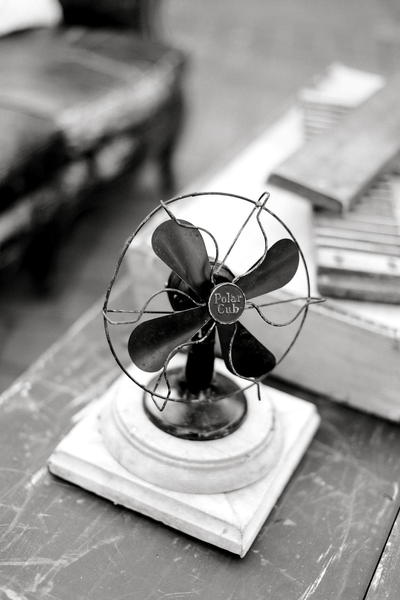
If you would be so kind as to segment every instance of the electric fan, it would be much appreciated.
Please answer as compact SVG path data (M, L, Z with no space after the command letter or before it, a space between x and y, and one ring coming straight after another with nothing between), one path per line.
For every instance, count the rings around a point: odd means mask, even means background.
M242 324L241 319L247 310L257 313L261 326L283 326L291 323L303 314L295 338L301 328L307 311L308 304L316 300L310 297L307 268L297 242L287 227L280 221L286 236L270 244L260 216L263 211L278 219L266 206L270 194L265 192L257 202L229 194L223 195L250 203L249 210L222 258L217 238L211 231L175 216L173 204L190 198L215 195L209 193L183 196L162 204L145 222L164 212L165 220L156 226L151 236L151 248L154 253L170 271L166 284L146 299L144 306L133 310L116 310L109 308L109 297L123 259L142 226L127 241L106 296L103 312L106 333L112 352L125 373L148 392L144 398L145 411L154 424L163 430L178 437L195 440L209 440L229 435L239 427L247 413L247 401L239 385L214 369L216 341L228 372L252 385L259 385L276 365L275 355ZM261 313L262 306L253 300L283 287L291 281L298 270L301 257L306 274L307 292L302 306L287 323L274 323ZM263 245L261 254L253 265L243 274L234 274L228 266L229 258L239 238L251 220L255 221L262 235ZM135 325L129 337L127 348L131 360L142 372L160 373L145 385L137 381L129 370L122 366L111 340L109 325ZM161 312L149 309L152 300L162 294L167 296L170 306ZM186 352L186 367L169 368L171 360L179 351ZM113 312L138 313L133 321L114 321L108 315ZM208 252L204 238L211 240L212 256ZM142 321L145 315L154 318Z
M63 439L51 459L52 472L116 502L152 517L189 534L244 556L312 439L320 421L314 405L262 384L293 346L303 326L310 303L321 301L311 297L308 271L301 248L288 227L266 206L270 195L265 192L257 201L231 193L193 193L160 203L128 238L120 255L103 304L104 327L111 352L123 372L91 413Z

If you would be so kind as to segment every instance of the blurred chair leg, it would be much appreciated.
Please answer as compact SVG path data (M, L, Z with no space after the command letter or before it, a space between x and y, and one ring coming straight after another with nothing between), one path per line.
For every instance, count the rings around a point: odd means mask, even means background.
M176 189L177 184L175 175L173 167L173 157L175 145L175 140L172 140L172 143L168 144L163 150L158 157L159 161L160 176L162 189L167 193L173 193Z
M158 152L157 159L159 165L162 190L168 193L174 193L178 188L178 184L175 176L174 165L174 153L179 140L184 123L185 117L185 105L183 97L179 92L174 98L172 114L170 114L169 118L174 121L173 129L167 141Z
M38 293L42 295L48 295L54 290L57 267L62 246L68 233L71 229L72 218L64 210L59 215L45 226L34 236L26 253L24 263L32 279L33 284Z

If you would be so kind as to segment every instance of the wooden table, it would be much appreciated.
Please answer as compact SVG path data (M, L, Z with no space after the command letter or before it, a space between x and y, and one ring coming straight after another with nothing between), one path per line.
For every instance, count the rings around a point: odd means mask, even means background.
M399 508L400 438L398 426L308 394L301 395L316 404L322 418L322 424L311 446L247 556L243 559L186 536L143 516L122 508L51 476L46 469L46 461L60 438L71 428L78 413L105 390L118 373L106 346L99 310L92 310L3 396L0 409L1 479L0 597L10 599L138 599L185 598L251 600L270 598L286 600L343 598L352 599L398 598L399 590L396 568L398 559L395 543L388 547L387 542ZM396 525L391 538L396 541L399 529Z
M272 383L315 403L322 418L321 426L313 442L250 550L244 559L198 541L145 517L113 504L50 475L45 464L61 437L70 430L81 411L102 394L119 373L108 350L103 331L99 303L0 398L1 489L0 510L0 600L35 600L42 598L53 600L162 600L219 600L298 600L315 599L375 600L386 598L396 600L400 597L398 540L399 526L400 432L398 425L369 415L277 382Z

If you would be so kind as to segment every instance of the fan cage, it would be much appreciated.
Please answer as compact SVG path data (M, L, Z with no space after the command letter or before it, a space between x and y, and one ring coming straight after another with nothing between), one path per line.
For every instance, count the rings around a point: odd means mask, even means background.
M276 363L275 367L279 365L289 352L295 343L303 327L308 311L309 305L323 301L323 299L312 297L309 272L303 252L295 236L283 220L265 205L269 197L269 193L265 192L257 201L244 196L225 192L196 192L175 197L166 201L161 201L159 205L151 211L127 239L117 261L112 278L107 289L102 310L105 334L112 355L121 370L129 379L152 397L162 399L165 407L166 401L177 402L183 402L182 398L174 398L157 392L158 384L163 377L168 386L167 371L170 360L169 358L161 371L157 384L154 389L149 388L146 383L139 381L121 361L111 339L110 326L119 325L132 325L132 321L114 321L109 317L109 313L139 313L139 318L133 322L139 321L151 299L147 301L146 306L138 310L116 310L109 308L110 297L126 255L133 241L149 222L161 211L165 211L171 219L171 213L168 208L179 202L200 197L220 196L246 202L254 206L253 212L258 209L266 212L281 225L297 247L305 276L307 294L303 297L297 297L289 300L290 302L301 300L305 302L291 322L299 319L299 325L292 339ZM239 377L248 383L230 395L244 392L255 385L258 387L258 395L260 399L259 385L269 376L270 372L257 378ZM209 234L218 248L218 244L213 235L206 228L194 226L198 229ZM259 222L265 241L267 251L267 237L260 222ZM189 341L183 346L188 346L194 342ZM232 246L237 242L240 232L234 241ZM166 288L156 293L162 293L168 290Z

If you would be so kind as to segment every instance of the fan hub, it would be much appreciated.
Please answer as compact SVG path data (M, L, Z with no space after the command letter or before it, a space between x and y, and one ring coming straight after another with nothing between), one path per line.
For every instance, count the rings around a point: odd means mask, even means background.
M219 324L231 324L237 322L242 315L245 308L246 299L244 293L236 284L228 282L223 282L214 287L209 297L208 306L211 317Z

